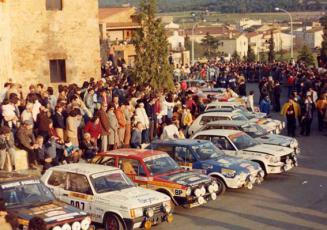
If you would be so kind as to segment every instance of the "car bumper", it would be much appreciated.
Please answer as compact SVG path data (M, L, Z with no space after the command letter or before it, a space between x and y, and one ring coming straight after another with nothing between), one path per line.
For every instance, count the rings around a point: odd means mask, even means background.
M250 174L247 178L243 179L227 178L225 180L227 187L230 188L236 189L244 187L248 189L252 189L255 184L259 184L262 183L264 177L264 173L261 169Z
M289 171L293 168L299 165L298 164L297 158L294 158L286 163L282 163L282 162L278 165L268 165L267 169L267 173L270 174L277 174Z
M199 199L199 198L194 196L190 196L186 198L176 197L175 199L179 201L178 203L181 205L185 206L183 207L192 208L197 207L205 204L212 200L213 200L211 194L209 193L207 193L203 196L202 197L204 198L204 202L203 203L198 201Z
M169 222L168 217L172 218L172 214L161 213L157 213L152 217L151 218L145 217L144 216L133 219L129 219L125 218L124 221L128 230L132 229L143 228L146 222L150 222L151 224L151 226L164 222Z

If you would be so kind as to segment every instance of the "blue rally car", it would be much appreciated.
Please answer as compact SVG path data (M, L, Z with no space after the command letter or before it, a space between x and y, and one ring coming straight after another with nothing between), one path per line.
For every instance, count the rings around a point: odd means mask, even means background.
M189 139L183 140L172 139L170 140L157 140L151 143L147 148L148 149L158 150L166 152L181 166L189 170L197 170L203 173L211 176L216 179L219 187L218 195L223 194L227 187L230 188L238 188L245 187L252 190L254 184L258 184L263 181L264 173L261 168L260 165L254 162L225 155L223 151L219 149L209 141L201 140L193 140Z

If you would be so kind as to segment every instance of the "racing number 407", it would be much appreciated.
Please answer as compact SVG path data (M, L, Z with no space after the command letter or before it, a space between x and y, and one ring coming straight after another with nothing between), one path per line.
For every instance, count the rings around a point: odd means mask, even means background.
M86 203L82 202L71 200L71 205L76 207L76 208L84 210L85 208L85 204Z

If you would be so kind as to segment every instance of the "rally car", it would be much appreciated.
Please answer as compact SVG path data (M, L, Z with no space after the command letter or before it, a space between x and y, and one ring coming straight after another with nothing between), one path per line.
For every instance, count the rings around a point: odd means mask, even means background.
M296 154L300 154L300 150L298 142L295 138L284 136L283 135L271 134L266 130L259 125L258 124L247 121L238 121L223 120L219 121L209 122L200 129L200 131L206 130L217 129L223 129L238 130L242 131L246 133L250 136L254 138L264 144L276 145L286 147L292 148Z
M297 157L293 149L286 147L271 145L263 144L243 132L234 130L222 130L214 129L212 130L201 131L195 134L192 138L193 139L209 140L219 148L223 150L227 155L229 155L253 161L259 163L266 175L280 173L288 171L294 167L298 165Z
M188 130L188 134L191 135L195 134L198 131L206 124L213 121L223 120L242 121L250 121L254 122L258 124L264 128L269 132L278 134L283 127L283 124L274 122L270 119L250 119L243 114L236 110L235 111L229 112L224 112L208 111L204 113L199 115L194 121Z
M215 200L217 196L218 186L216 182L208 176L195 172L187 171L179 166L168 154L160 151L128 149L120 149L112 151L98 154L92 161L92 163L114 166L120 168L136 183L143 187L155 190L161 192L170 196L174 202L175 205L179 205L190 208L202 205L206 203L210 200Z
M84 230L88 230L90 227L91 220L85 212L55 199L54 195L51 192L38 178L22 174L5 172L0 172L0 197L4 202L6 210L9 213L18 217L19 229L23 230L28 229L29 221L35 217L41 218L44 222L47 230L60 230L65 229Z
M138 228L143 227L146 229L150 229L152 225L165 221L169 222L173 222L171 198L164 194L146 189L137 187L120 169L106 166L79 163L77 164L70 164L53 167L48 170L42 177L42 181L52 190L56 197L64 202L72 205L90 214L93 222L103 224L106 230L121 230Z
M238 188L245 187L252 190L254 183L260 183L263 181L264 173L259 164L250 161L228 156L209 141L199 140L193 140L189 139L185 140L175 140L158 140L151 143L147 148L151 149L164 151L168 153L178 164L187 169L201 172L212 177L217 181L219 189L218 191L218 195L224 193L226 186L229 188Z

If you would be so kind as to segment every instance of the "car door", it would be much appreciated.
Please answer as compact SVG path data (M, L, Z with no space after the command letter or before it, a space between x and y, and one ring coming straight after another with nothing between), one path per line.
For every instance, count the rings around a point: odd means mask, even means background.
M94 214L95 210L93 203L94 198L92 189L90 183L90 182L86 176L82 174L76 173L67 172L66 182L64 191L63 189L61 195L61 196L64 201L88 213L93 214Z
M132 159L120 157L118 162L118 166L131 180L137 184L142 187L147 187L149 178L147 177L146 172L143 165L140 161L136 159Z
M222 136L211 136L211 142L216 146L222 150L228 155L235 156L237 156L237 152L238 153L232 144L226 137Z

